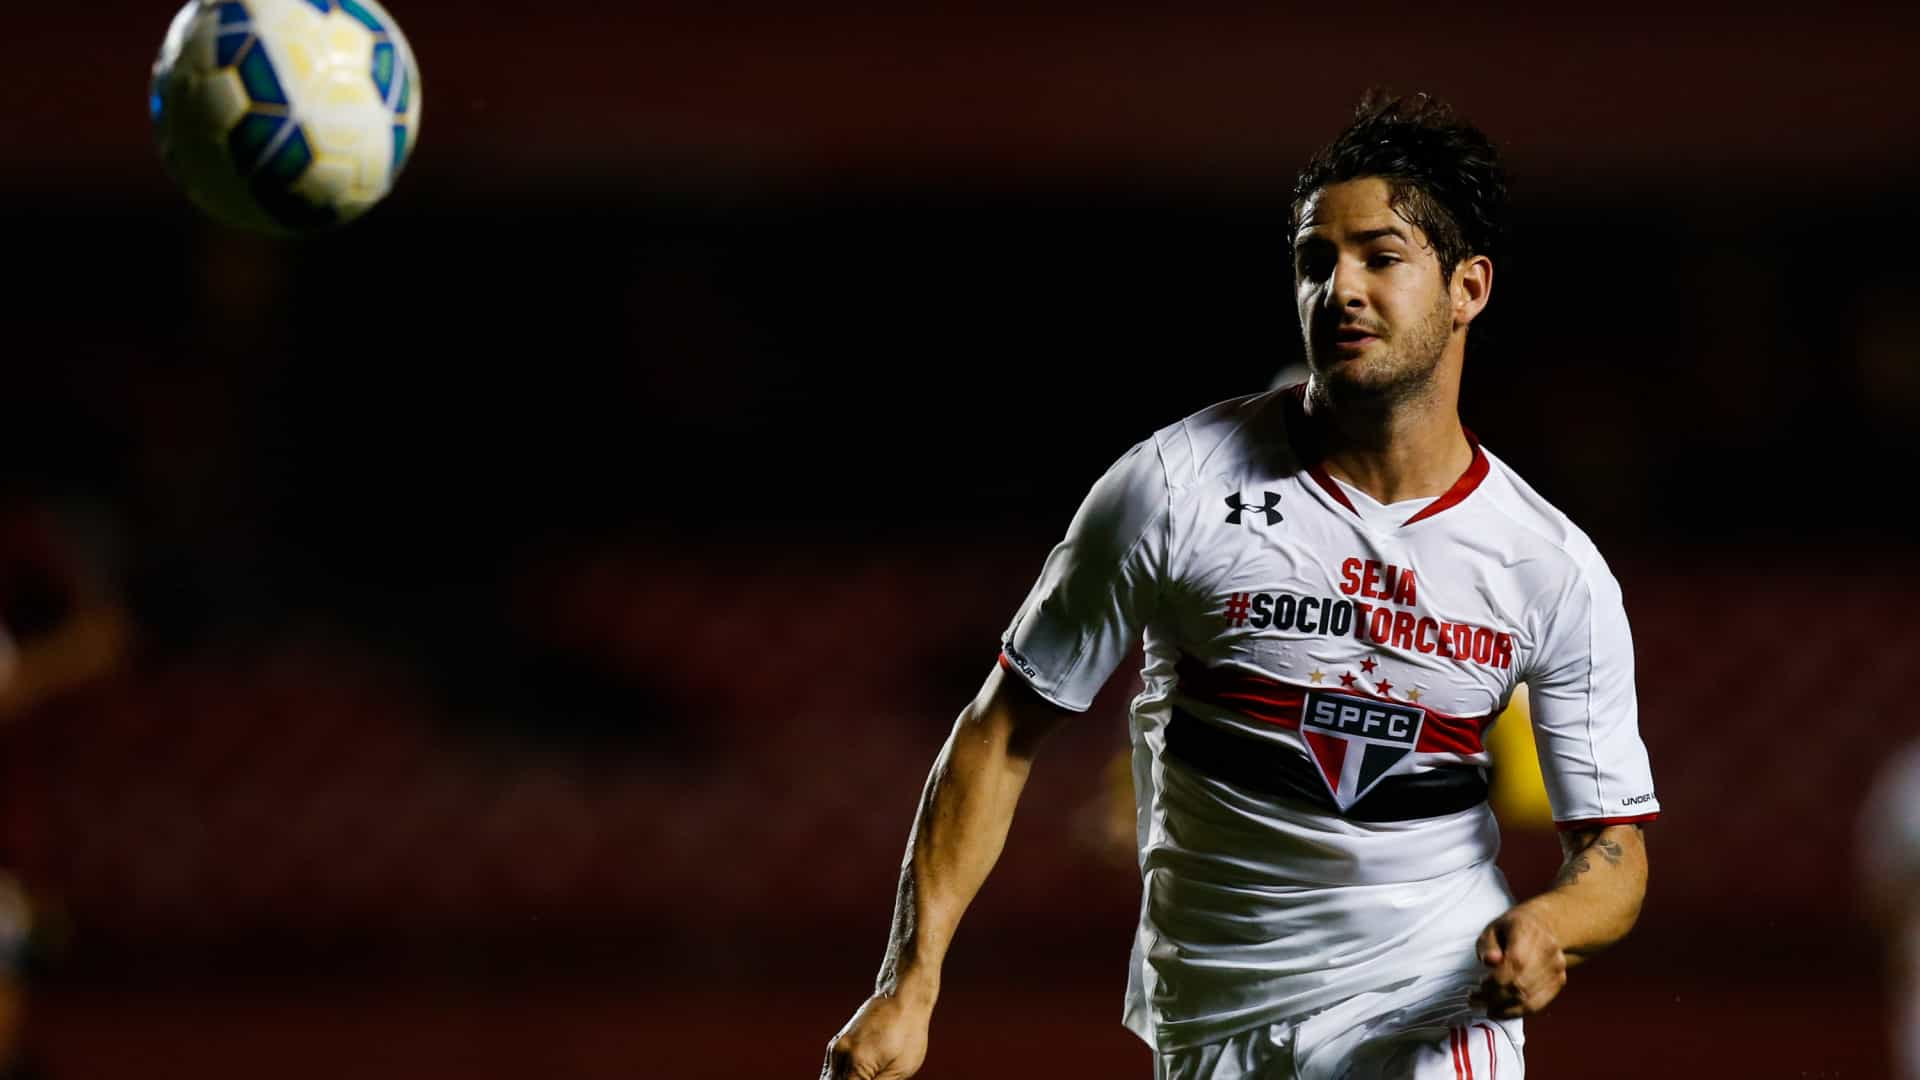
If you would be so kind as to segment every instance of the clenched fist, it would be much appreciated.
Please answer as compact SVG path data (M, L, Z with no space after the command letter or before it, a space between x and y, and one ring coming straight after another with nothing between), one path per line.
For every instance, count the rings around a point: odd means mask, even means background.
M896 996L877 993L868 999L830 1042L820 1076L822 1080L904 1080L917 1072L926 1057L931 1009Z
M1567 958L1553 930L1537 915L1523 905L1508 911L1485 928L1477 941L1477 954L1490 971L1469 1000L1473 1005L1485 1008L1490 1016L1505 1019L1521 1017L1542 1011L1567 983Z

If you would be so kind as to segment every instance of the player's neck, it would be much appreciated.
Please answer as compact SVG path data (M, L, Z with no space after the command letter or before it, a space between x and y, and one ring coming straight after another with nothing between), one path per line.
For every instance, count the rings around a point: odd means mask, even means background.
M1324 454L1321 464L1327 472L1384 504L1443 495L1471 465L1474 453L1457 413L1457 395L1436 392L1406 399L1375 409L1348 407L1322 408L1314 418L1322 426Z

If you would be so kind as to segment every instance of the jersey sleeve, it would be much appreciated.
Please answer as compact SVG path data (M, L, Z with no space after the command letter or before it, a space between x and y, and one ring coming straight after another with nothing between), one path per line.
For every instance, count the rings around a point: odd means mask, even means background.
M1051 550L1037 581L1002 637L1001 663L1049 701L1073 711L1086 711L1102 686L1126 656L1154 610L1161 589L1168 546L1169 492L1165 468L1153 439L1129 449L1094 485L1075 515L1063 540Z
M1538 758L1555 822L1562 829L1643 822L1657 818L1660 812L1646 749L1639 732L1632 641L1619 584L1596 554L1579 569L1548 615L1542 648L1527 677Z

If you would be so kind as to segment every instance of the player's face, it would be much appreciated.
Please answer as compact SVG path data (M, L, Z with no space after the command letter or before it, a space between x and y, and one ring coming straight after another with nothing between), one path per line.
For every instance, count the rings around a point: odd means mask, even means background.
M1424 385L1443 358L1457 322L1449 275L1443 274L1424 232L1399 215L1390 204L1390 188L1384 180L1369 177L1327 185L1303 205L1299 230L1294 239L1296 300L1311 372L1333 390L1391 397Z

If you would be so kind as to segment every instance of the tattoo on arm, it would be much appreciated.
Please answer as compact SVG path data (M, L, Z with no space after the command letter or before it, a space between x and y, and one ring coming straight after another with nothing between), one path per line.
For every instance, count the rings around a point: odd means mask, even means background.
M1584 850L1576 854L1569 856L1564 862L1554 880L1554 887L1571 885L1591 870L1591 864Z
M886 952L876 980L876 991L883 994L894 992L898 985L899 966L905 953L913 947L917 929L917 887L913 867L909 865L903 868L898 888L893 922Z
M1610 867L1619 865L1625 855L1623 846L1617 841L1605 838L1600 830L1578 830L1561 835L1561 841L1565 857L1561 868L1554 881L1554 887L1571 885L1594 868L1588 854L1597 851Z

